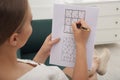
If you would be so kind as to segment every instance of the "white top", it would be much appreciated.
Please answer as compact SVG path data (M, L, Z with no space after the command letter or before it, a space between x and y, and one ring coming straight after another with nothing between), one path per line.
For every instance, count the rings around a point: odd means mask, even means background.
M32 69L32 70L28 72L18 79L19 80L68 80L68 79L64 73L64 72L59 69L58 67L54 66L47 66L43 64L40 64L40 65L37 63L33 61L29 60L22 60L18 59L19 62L27 63L31 64L36 65L36 67Z

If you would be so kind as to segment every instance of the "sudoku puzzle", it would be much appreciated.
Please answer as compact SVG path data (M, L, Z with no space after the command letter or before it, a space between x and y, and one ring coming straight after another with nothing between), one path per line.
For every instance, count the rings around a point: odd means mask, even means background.
M77 10L67 9L65 10L65 14L64 27L64 33L68 33L71 34L72 33L72 29L71 25L73 22L77 22L78 20L83 19L85 20L85 14L86 14L85 10Z

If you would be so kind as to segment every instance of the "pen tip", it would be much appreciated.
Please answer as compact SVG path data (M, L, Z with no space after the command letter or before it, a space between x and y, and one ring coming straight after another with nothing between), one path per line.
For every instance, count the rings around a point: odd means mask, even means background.
M82 26L80 25L82 24L78 23L76 24L77 28L80 28Z

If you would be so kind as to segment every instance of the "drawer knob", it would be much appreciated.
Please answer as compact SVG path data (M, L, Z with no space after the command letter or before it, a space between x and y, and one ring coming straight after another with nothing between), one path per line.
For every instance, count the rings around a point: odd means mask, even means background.
M118 21L114 22L117 24L118 24Z
M117 34L115 34L115 37L117 37Z
M119 9L120 8L116 8L117 12Z

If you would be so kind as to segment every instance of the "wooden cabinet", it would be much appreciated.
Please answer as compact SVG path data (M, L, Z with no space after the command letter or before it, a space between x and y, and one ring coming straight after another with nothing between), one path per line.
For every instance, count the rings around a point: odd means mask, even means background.
M116 1L112 2L98 3L96 5L100 10L98 20L98 25L96 33L96 44L102 44L115 43L120 41L120 1Z
M96 37L95 43L96 45L100 44L104 44L115 43L120 41L120 0L117 0L109 1L108 0L106 1L95 2L87 3L88 2L84 3L80 2L80 4L77 3L77 5L89 6L98 7L99 9L99 13L97 26Z

